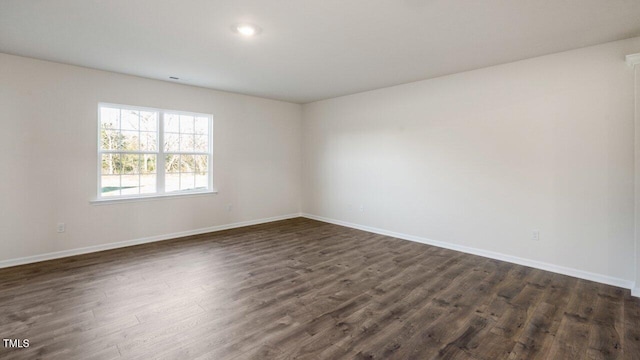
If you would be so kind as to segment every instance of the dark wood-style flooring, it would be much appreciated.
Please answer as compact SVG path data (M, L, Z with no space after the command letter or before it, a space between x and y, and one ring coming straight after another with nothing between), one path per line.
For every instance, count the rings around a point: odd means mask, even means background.
M640 359L640 301L623 289L494 260L301 218L221 232L102 252L0 270L0 337L31 340L27 349L0 348L1 359L431 359Z

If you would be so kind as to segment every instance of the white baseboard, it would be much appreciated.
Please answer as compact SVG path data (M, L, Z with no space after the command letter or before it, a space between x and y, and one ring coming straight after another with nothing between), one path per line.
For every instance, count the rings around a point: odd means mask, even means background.
M372 227L342 221L309 214L303 212L302 217L352 228L374 233L393 237L462 252L521 265L570 276L632 290L633 296L640 296L640 288L634 288L635 284L631 281L599 274L538 261L471 247L433 240L417 236L400 233Z
M640 297L640 287L633 287L631 290L631 295L635 297Z
M298 213L286 215L247 221L221 225L193 230L172 233L124 241L61 251L19 258L0 261L0 268L4 268L14 266L27 264L49 260L96 252L142 244L207 233L248 226L266 223L299 217L302 216Z

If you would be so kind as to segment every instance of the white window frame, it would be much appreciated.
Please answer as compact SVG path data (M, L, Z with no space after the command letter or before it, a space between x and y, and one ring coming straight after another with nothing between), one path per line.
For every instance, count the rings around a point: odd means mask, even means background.
M207 194L217 194L217 190L214 188L213 157L213 115L193 112L174 110L100 102L97 107L97 141L96 145L97 153L97 195L96 199L91 201L93 203L100 203L154 199ZM157 152L146 150L131 151L111 150L103 150L101 144L101 107L106 107L117 108L123 110L132 110L150 112L154 112L158 114L157 135ZM156 193L147 194L125 195L102 197L102 155L106 153L131 154L156 154ZM180 115L204 117L208 118L208 152L185 152L165 151L164 146L164 118L167 113L174 115ZM170 154L208 155L208 184L207 189L198 189L174 191L169 193L165 192L165 156Z

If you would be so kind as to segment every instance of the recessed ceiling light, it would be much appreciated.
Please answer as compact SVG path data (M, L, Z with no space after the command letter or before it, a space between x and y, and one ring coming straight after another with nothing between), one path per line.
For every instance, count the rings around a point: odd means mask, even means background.
M261 32L261 29L257 26L252 24L246 23L238 23L240 24L235 24L232 28L235 32L243 36L247 37L251 37L257 35Z

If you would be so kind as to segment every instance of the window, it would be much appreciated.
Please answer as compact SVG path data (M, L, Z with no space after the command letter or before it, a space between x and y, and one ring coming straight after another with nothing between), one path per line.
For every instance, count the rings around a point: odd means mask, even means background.
M98 162L99 166L98 200L186 194L190 193L213 192L212 173L212 115L106 104L99 104Z

